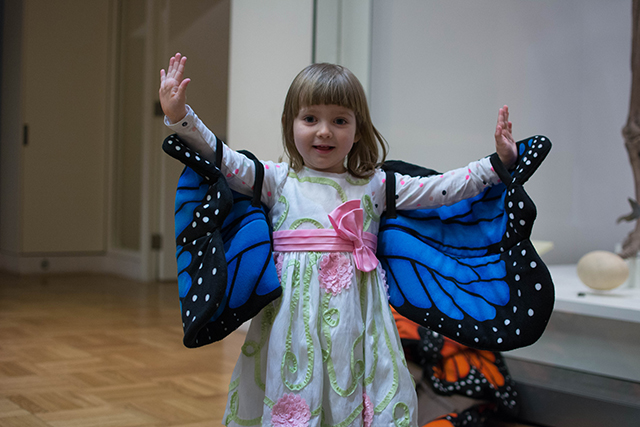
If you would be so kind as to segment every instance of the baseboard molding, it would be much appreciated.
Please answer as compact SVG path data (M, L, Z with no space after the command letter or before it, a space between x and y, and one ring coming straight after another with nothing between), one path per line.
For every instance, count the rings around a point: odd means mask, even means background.
M25 275L36 274L91 273L101 273L112 274L140 281L145 279L144 270L140 256L136 253L118 252L108 252L110 253L84 254L45 254L31 255L0 253L0 269L15 274Z

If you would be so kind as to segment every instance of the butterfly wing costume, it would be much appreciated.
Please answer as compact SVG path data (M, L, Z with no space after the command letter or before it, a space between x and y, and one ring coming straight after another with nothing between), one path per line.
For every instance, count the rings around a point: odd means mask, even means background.
M175 232L176 236L179 292L184 332L184 344L188 347L198 347L222 339L235 330L243 323L256 315L264 306L280 296L281 290L273 259L271 245L271 229L259 197L263 174L262 164L250 153L244 152L256 165L256 179L253 196L247 196L231 190L219 168L222 155L217 155L216 166L182 143L176 135L164 139L163 150L186 165L179 179L175 202ZM222 153L222 142L219 140L217 153Z
M488 188L475 197L435 209L395 211L393 179L387 179L387 211L380 223L377 256L386 271L390 302L399 313L416 322L466 345L489 350L502 351L533 344L543 332L553 307L554 293L551 276L529 240L536 213L535 206L522 186L538 167L551 148L551 142L541 135L518 142L519 156L514 171L508 172L495 154L491 156L492 165L503 183ZM179 180L176 198L176 234L179 288L186 347L197 347L222 339L280 295L281 291L271 250L271 234L264 207L260 205L261 164L251 156L257 170L253 198L231 191L219 169L172 135L164 141L163 150L186 165ZM387 162L383 167L388 173L427 174L434 172L401 162Z
M512 172L507 171L495 153L491 157L491 163L503 183L488 188L478 195L449 206L398 212L393 208L394 179L387 179L387 211L380 224L377 255L387 273L391 305L402 315L467 346L496 351L505 351L534 343L543 332L553 309L554 289L550 274L529 239L536 215L535 205L522 186L536 170L551 148L551 142L542 135L517 142L519 157ZM387 174L397 171L407 173L416 166L395 162L387 167ZM428 170L418 169L414 172L430 174Z

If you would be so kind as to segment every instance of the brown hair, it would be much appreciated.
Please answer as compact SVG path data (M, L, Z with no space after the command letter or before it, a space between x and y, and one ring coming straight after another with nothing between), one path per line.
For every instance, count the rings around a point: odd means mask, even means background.
M371 120L365 93L360 82L348 69L339 65L323 63L309 65L296 76L291 85L286 96L282 118L282 127L284 151L288 155L291 168L298 172L304 165L304 160L296 148L293 135L293 122L302 107L317 105L338 105L352 110L356 118L356 136L360 138L353 146L347 157L347 169L350 174L359 178L366 178L373 175L375 168L385 160L387 153L387 143L373 125Z

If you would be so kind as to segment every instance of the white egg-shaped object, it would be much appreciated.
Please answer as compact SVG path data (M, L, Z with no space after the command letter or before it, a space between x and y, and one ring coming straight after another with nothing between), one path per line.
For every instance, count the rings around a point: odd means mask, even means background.
M627 279L629 275L629 268L626 262L619 256L611 252L598 250L587 253L580 259L577 265L577 273L581 281L587 286L596 290L611 290L623 284Z

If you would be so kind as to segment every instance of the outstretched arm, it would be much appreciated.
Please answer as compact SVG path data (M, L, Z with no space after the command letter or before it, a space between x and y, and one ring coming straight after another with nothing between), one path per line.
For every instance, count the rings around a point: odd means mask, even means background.
M206 158L212 160L216 145L216 137L197 117L186 104L186 89L190 79L183 77L187 58L177 53L170 58L168 70L161 69L161 82L159 92L159 97L162 109L166 117L165 124L181 138L183 142Z
M187 57L182 57L181 53L176 53L176 55L170 58L169 66L165 74L165 69L161 69L161 83L159 91L159 97L162 109L167 118L173 123L180 121L187 114L186 105L186 90L190 79L184 77L184 70Z
M511 168L517 159L517 149L515 141L512 134L512 124L509 120L509 113L508 106L504 105L499 111L495 134L495 144L496 152L500 159L507 169Z

